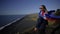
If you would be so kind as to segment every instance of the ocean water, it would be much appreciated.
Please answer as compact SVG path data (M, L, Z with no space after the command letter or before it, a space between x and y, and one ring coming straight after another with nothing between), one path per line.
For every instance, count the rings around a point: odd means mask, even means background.
M26 15L0 15L0 27L4 26L14 21L17 21L17 19L20 19L24 17Z

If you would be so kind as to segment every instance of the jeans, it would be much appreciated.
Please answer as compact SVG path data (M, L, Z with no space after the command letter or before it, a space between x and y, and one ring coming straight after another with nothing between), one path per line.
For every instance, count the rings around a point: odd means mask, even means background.
M38 33L41 34L45 34L45 29L47 24L48 26L48 21L43 19L41 16L39 19L38 17L36 28L38 29Z

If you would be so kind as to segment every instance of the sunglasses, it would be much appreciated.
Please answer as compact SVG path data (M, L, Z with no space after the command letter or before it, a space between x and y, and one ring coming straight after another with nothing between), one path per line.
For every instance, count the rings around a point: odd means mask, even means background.
M38 9L42 9L44 8L40 8Z

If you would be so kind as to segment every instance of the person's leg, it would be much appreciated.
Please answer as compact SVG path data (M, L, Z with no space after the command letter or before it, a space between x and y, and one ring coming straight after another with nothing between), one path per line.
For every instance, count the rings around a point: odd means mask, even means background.
M41 34L45 34L45 30L46 26L47 22L46 24L47 20L46 22L43 18L39 18L38 21L37 25L36 26L38 29L38 33Z
M39 33L44 34L45 34L46 25L43 23L41 25L41 32Z
M38 29L39 33L40 34L45 34L46 25L45 20L42 19L42 24L40 26L39 31Z
M43 20L42 19L41 17L37 19L36 29L37 27L39 29L41 25Z
M43 22L42 20L43 23L42 22L40 29L41 27L40 31L41 29L40 33L43 34L47 34L45 33L46 25L48 25L48 21L43 19Z

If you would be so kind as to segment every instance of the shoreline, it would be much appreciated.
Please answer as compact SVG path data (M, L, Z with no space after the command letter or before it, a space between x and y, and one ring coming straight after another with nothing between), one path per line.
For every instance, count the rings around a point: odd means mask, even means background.
M20 21L28 15L26 15L20 18L17 18L17 19L1 27L0 26L0 30L4 29L5 27L9 26L14 23L20 20Z

